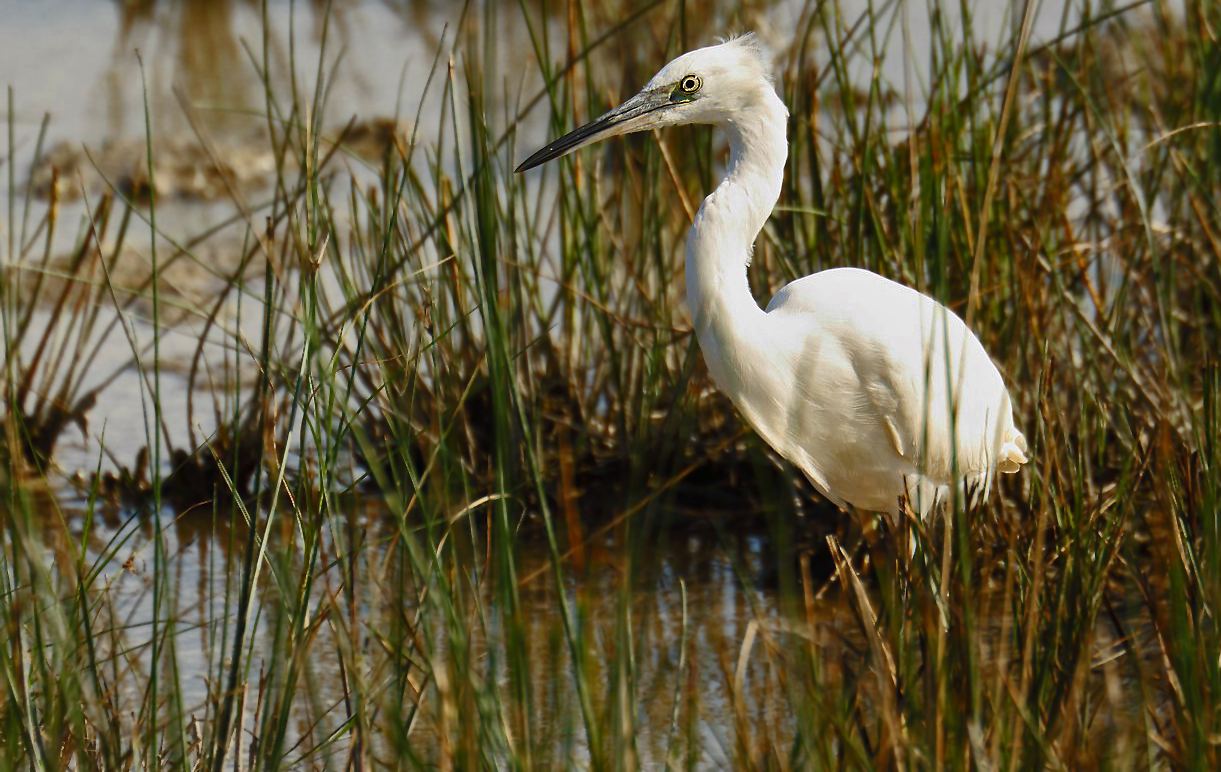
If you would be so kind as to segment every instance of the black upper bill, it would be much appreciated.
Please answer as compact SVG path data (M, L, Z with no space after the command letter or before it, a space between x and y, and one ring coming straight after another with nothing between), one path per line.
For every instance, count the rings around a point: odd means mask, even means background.
M524 161L515 169L515 173L520 173L541 165L549 161L562 156L593 140L598 135L608 130L618 122L615 118L615 111L582 126L555 140L536 152Z
M515 169L515 173L521 173L562 156L598 139L603 135L611 136L622 132L613 131L624 122L672 105L668 99L651 93L641 93L597 119L578 128L548 144L525 160Z

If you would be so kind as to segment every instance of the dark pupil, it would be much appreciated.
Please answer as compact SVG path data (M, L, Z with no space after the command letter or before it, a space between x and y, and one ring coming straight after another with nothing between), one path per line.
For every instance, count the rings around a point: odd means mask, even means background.
M683 81L683 90L688 92L693 91L696 87L695 79L689 77Z

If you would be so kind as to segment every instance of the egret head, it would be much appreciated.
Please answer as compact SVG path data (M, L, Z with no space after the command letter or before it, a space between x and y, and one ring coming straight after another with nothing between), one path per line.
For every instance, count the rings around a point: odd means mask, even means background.
M775 93L763 57L753 34L747 34L716 45L685 53L665 65L640 92L606 114L550 143L522 163L515 171L523 172L597 141L614 136L669 126L695 123L720 124L731 122L752 110L767 98L775 99Z

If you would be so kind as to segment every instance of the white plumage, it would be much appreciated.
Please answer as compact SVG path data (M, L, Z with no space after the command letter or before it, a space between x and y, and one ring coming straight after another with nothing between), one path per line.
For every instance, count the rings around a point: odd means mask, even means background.
M688 235L686 262L687 298L699 342L713 379L767 443L805 473L817 489L838 505L898 515L904 494L923 515L947 495L949 486L965 479L970 489L986 496L995 471L1014 472L1025 462L1026 440L1014 423L1010 398L1001 376L976 337L957 315L931 298L868 271L843 267L800 278L781 289L763 311L750 293L746 272L754 241L778 200L787 154L787 109L777 96L752 35L683 54L665 66L641 92L616 109L543 148L517 169L523 171L608 136L678 124L705 123L720 127L729 136L730 160L725 178L703 203Z

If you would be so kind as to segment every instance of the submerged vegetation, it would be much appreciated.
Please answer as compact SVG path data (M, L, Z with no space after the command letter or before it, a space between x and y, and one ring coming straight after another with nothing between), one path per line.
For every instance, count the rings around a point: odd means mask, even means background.
M682 2L598 9L577 2L559 19L530 4L472 6L440 40L419 109L395 118L380 156L350 150L358 124L330 128L327 46L312 81L283 86L267 42L246 46L264 98L260 119L276 178L255 196L228 184L230 243L215 230L177 241L158 226L158 186L83 191L83 223L61 222L55 183L41 202L20 178L10 92L0 305L5 351L0 480L0 769L713 767L803 769L1217 768L1221 733L1221 246L1221 12L1211 3L1074 3L1054 40L1028 39L1018 3L1010 36L995 52L978 43L972 21L934 1L849 17L839 4L809 0L780 34L746 6L703 15ZM863 266L921 290L963 313L1007 378L1032 461L980 509L872 532L855 555L839 533L860 530L779 463L710 383L690 329L682 288L683 238L699 201L715 181L725 150L705 127L604 145L523 177L511 170L536 144L604 111L677 53L708 42L725 28L757 27L775 55L778 88L790 109L791 156L780 205L756 245L750 281L762 301L790 279L837 265ZM95 404L123 373L136 372L146 432L138 447L115 447ZM931 57L907 83L886 82L877 61L906 38L913 15L927 14ZM103 448L85 470L63 468L57 442L74 426ZM521 28L542 73L503 74L505 28ZM193 298L164 279L183 264L210 275L219 291ZM710 601L714 578L689 552L716 553L734 598ZM161 355L173 324L199 342L182 365ZM190 121L221 186L228 176L205 126ZM63 228L79 234L67 259L53 249ZM195 542L201 552L198 570L183 576L183 552ZM154 169L159 137L147 131L145 169ZM137 248L147 271L118 271ZM547 126L528 138L522 127L546 114ZM326 42L330 14L319 10L317 33ZM42 138L25 162L41 170ZM164 407L186 393L184 416Z

